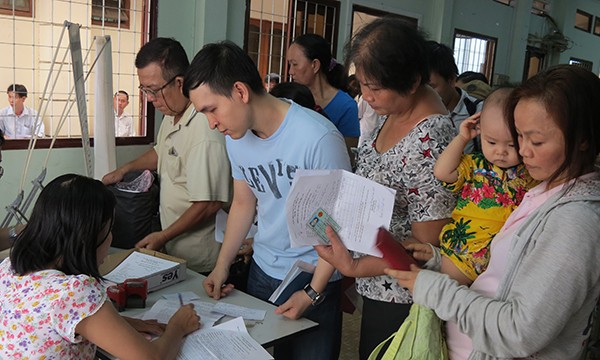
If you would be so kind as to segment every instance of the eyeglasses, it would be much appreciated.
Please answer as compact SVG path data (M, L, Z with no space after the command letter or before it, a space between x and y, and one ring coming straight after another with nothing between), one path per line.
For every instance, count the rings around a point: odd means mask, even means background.
M150 96L154 98L157 98L159 93L164 96L162 92L164 88L165 88L174 81L177 77L182 75L177 74L179 75L176 75L172 78L166 83L158 89L154 90L146 87L144 87L141 85L138 87L141 92L147 96Z

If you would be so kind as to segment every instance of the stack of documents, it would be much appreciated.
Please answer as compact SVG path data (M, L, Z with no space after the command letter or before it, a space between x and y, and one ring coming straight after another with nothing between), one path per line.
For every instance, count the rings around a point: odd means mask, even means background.
M237 318L211 328L205 329L201 329L189 335L185 338L181 349L177 358L179 360L212 360L233 359L258 360L273 359L273 357L260 345L249 334L242 318Z
M185 337L182 347L176 359L183 360L210 360L233 359L264 360L273 358L260 344L249 335L244 320L255 320L260 321L264 320L266 314L264 310L253 309L222 302L215 304L207 302L202 302L198 296L192 292L183 292L163 295L163 299L158 300L143 316L143 320L155 319L159 322L166 324L182 304L192 303L201 320L201 328ZM225 315L237 317L218 325L213 324L222 319Z

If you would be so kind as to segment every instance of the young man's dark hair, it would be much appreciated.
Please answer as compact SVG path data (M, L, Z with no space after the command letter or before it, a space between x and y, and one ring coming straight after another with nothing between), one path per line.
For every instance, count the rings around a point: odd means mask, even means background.
M167 82L176 76L183 76L189 65L187 55L181 44L177 41L171 38L156 38L151 40L142 47L136 56L135 63L136 68L141 69L152 63L159 63L162 69L162 76Z
M478 80L479 80L489 85L489 82L487 78L483 73L470 71L465 71L457 77L457 81L462 81L460 82L467 83L471 81Z
M122 94L126 96L127 101L129 101L129 95L126 91L122 90L117 91L114 95L114 97L119 96L117 95Z
M14 92L17 96L22 97L27 97L28 92L25 86L21 84L11 84L7 89L7 93Z
M449 80L458 76L458 69L454 57L453 50L447 46L434 41L427 41L427 56L429 63L430 71L438 74L446 80Z
M201 85L206 84L214 93L230 98L234 83L239 81L248 85L253 92L259 94L265 92L260 75L256 66L252 60L240 47L233 43L228 41L209 44L205 45L199 53L195 56L184 77L183 94L189 98L189 92Z

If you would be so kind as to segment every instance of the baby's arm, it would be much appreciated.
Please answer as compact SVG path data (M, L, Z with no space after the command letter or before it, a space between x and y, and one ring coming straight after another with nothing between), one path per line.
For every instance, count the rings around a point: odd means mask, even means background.
M462 273L457 266L444 255L441 256L441 268L440 270L439 259L440 253L439 248L434 250L434 249L430 244L416 243L411 243L406 246L407 250L411 251L414 258L419 261L427 262L424 268L440 272L448 275L460 284L469 286L472 282L469 278ZM438 253L438 259L429 265L429 264L435 256L434 252Z
M458 179L458 174L457 169L460 163L463 152L465 147L469 141L477 136L479 131L477 128L479 122L480 112L462 121L460 126L459 133L450 143L442 153L436 162L434 168L434 176L438 179L447 183L455 183Z
M441 268L440 272L449 275L449 277L457 281L461 285L470 286L472 282L467 276L463 274L455 264L450 260L449 260L447 256L442 255Z

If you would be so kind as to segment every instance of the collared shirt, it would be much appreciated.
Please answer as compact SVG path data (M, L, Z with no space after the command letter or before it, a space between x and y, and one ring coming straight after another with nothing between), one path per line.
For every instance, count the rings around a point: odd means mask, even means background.
M155 148L158 158L157 168L160 178L160 215L162 228L167 228L176 221L192 206L193 202L208 201L219 201L227 204L231 199L232 189L231 172L224 137L219 131L211 130L204 114L196 112L191 104L176 124L172 116L165 116L161 124ZM198 272L207 272L213 270L221 245L214 240L215 221L214 216L201 223L191 230L172 239L165 245L168 254L188 260L188 268Z
M123 112L121 116L118 116L115 112L115 135L118 137L125 137L134 136L135 134L133 123L133 118L127 113Z
M38 137L44 137L44 124L41 118L38 118L38 122L35 133L33 130L37 116L37 112L29 107L24 107L23 111L20 115L16 115L12 107L8 106L0 110L0 128L4 133L5 137L14 139L19 138L31 138L32 134L36 133Z
M459 88L455 88L461 95L460 99L454 109L450 113L450 118L458 133L461 124L465 119L471 116L467 107L465 100L472 102L476 106L476 110L473 114L481 111L483 106L483 101L480 101L473 97L463 90ZM472 140L470 140L465 148L465 153L472 153L474 150L474 144Z

